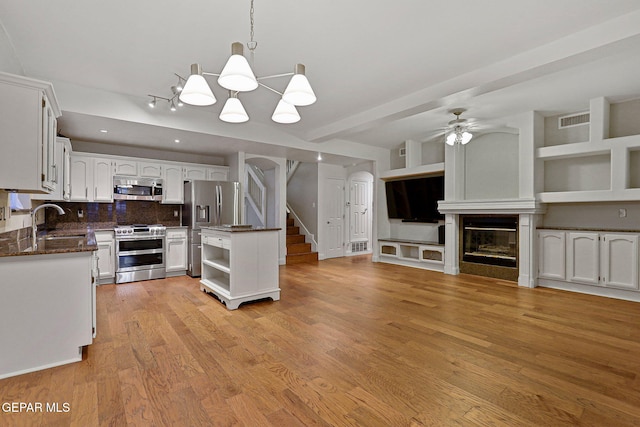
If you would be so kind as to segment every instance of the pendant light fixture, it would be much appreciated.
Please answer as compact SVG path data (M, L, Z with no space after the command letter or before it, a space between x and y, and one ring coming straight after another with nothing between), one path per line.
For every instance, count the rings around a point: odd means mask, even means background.
M179 80L178 85L173 86L179 93L178 98L179 104L184 103L196 106L209 106L215 104L216 98L204 76L216 76L218 85L229 91L229 96L219 116L220 120L231 123L242 123L248 121L249 117L238 96L239 93L253 91L259 87L263 87L280 96L278 103L272 115L272 120L277 123L288 124L298 122L301 118L295 106L307 106L316 102L317 98L305 74L305 66L301 64L295 64L293 73L278 74L261 77L256 77L248 61L245 57L243 44L235 41L231 46L231 55L219 74L203 71L201 65L197 63L191 65L189 78L185 79L178 75ZM254 38L254 0L250 2L250 40L247 44L252 62L257 44ZM292 76L283 93L263 83L262 80ZM174 96L170 98L165 98L154 95L149 95L153 102L157 99L165 99L170 101L170 105L174 105L173 101L176 96L174 90Z

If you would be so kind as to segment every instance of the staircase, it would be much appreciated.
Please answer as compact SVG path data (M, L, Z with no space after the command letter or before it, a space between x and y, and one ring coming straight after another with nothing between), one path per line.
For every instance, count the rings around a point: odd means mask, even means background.
M287 249L286 264L294 264L310 262L318 262L318 252L311 252L311 243L305 243L305 236L299 233L299 227L294 225L294 218L289 218L287 213L287 226L286 245Z

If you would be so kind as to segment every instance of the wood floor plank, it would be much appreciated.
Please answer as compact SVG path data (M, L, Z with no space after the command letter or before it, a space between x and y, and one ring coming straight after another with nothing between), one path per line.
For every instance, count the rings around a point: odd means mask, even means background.
M70 412L0 413L0 425L88 425L293 426L541 426L640 426L640 304L544 288L521 288L511 282L463 274L454 276L418 269L371 262L369 255L284 266L280 267L281 300L244 304L234 312L199 289L199 280L187 276L118 285L105 285L98 288L98 334L94 344L85 349L83 362L0 380L0 394L5 402L70 402Z

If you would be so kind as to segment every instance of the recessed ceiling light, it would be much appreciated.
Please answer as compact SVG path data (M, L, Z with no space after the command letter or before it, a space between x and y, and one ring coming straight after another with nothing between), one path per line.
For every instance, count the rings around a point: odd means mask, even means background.
M176 143L180 143L180 139L174 139L175 144Z
M108 130L106 129L100 129L100 132L103 133L108 133Z

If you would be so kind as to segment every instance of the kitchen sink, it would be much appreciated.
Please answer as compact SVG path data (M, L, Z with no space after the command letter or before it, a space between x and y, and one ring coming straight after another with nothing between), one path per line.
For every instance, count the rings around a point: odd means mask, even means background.
M37 239L37 251L54 250L74 249L83 247L87 244L86 235L69 235L47 236L41 237Z

